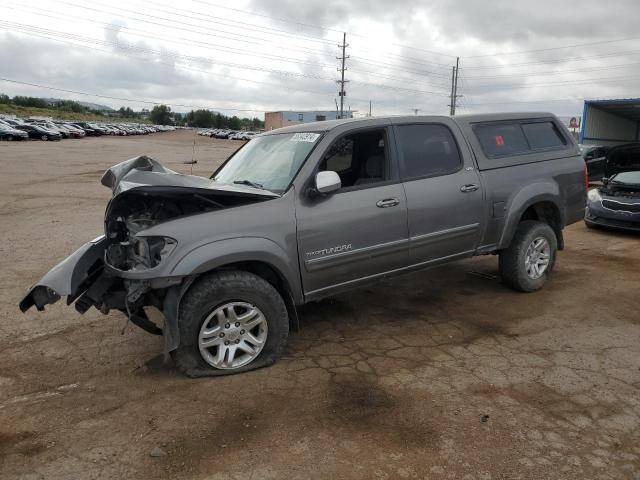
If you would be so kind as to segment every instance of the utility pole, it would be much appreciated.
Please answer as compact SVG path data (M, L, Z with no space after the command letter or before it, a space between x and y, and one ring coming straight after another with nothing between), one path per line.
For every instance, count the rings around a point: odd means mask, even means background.
M455 77L454 88L453 103L452 108L453 112L452 115L455 115L457 101L458 95L457 93L458 87L459 63L459 57L456 58Z
M369 117L373 116L372 115L372 102L370 99L369 104Z
M458 95L457 92L458 82L459 60L458 56L456 60L456 65L452 67L451 93L450 96L450 114L451 116L455 115L456 108Z
M419 109L415 108L412 110L414 111L414 115L417 116L419 111Z
M454 94L455 71L455 66L453 66L452 69L451 89L450 98L450 105L449 103L450 109L450 116L454 115L453 114Z
M340 85L340 89L339 94L341 100L340 103L340 107L339 118L343 118L344 110L343 111L344 103L344 98L346 94L345 89L345 83L349 83L345 78L345 61L350 57L346 55L346 47L348 46L346 43L346 31L343 35L343 41L342 45L337 46L342 49L342 57L336 57L336 59L341 60L341 68L336 69L341 72L341 79L336 81Z

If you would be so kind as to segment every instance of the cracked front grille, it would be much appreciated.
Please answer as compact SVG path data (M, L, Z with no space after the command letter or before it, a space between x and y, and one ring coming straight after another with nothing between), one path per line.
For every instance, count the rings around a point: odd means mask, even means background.
M618 202L605 199L602 202L603 207L611 210L620 211L625 211L635 213L640 213L640 203L636 203L634 204Z

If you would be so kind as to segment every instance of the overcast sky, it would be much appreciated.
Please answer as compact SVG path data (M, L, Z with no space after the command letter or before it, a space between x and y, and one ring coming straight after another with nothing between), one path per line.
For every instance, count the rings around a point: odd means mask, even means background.
M640 97L640 3L636 0L531 1L505 0L410 1L322 0L237 0L233 3L216 0L153 1L83 0L29 1L0 0L0 77L7 80L118 98L110 99L53 90L0 80L0 93L76 99L117 107L152 108L152 102L165 102L178 111L187 111L192 107L204 107L242 116L260 116L270 110L336 109L340 32L347 32L347 94L345 106L364 114L372 101L374 114L448 113L451 67L460 56L459 113L487 111L548 110L561 115L580 114L584 98Z

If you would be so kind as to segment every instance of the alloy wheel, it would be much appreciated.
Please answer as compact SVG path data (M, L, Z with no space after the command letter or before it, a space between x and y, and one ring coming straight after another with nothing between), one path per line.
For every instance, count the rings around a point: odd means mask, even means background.
M209 365L219 369L235 369L245 365L257 358L266 343L268 332L268 324L265 316L257 307L248 303L235 301L217 307L206 317L201 326L198 338L198 346L202 357Z
M532 241L527 249L524 262L525 262L525 267L528 277L534 280L539 279L545 272L548 268L551 256L551 248L547 239L543 237L537 237Z

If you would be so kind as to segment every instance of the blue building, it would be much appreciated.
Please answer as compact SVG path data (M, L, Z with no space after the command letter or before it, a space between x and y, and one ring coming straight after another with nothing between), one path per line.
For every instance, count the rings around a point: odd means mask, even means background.
M585 100L579 142L585 144L612 146L627 143L640 142L640 98L628 98L626 99Z
M339 114L336 110L330 111L287 111L269 112L265 113L265 129L270 130L296 124L338 119ZM353 112L349 111L345 111L343 115L346 118L353 118Z

